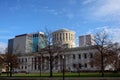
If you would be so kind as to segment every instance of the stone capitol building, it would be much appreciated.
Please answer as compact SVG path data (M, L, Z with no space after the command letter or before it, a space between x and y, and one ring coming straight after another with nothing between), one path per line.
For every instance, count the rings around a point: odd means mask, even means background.
M75 32L67 29L59 29L61 30L57 30L53 32L52 33L52 41L53 45L55 45L64 46L65 50L61 52L57 53L57 51L54 55L53 64L53 72L57 72L62 71L63 66L63 60L64 61L64 66L65 70L68 71L73 71L73 72L78 70L85 71L94 71L99 69L95 67L96 66L90 64L90 60L94 57L93 56L97 51L94 47L94 40L93 42L94 36L91 34L79 36L79 45L80 46L76 47L75 42ZM46 52L42 53L42 58L39 49L40 48L45 48L46 46L45 38L46 38L45 34L41 32L36 32L38 33L24 34L18 35L13 38L8 40L8 52L14 54L18 54L18 57L19 67L14 69L14 71L19 71L17 72L24 71L31 73L39 73L39 70L43 71L41 72L46 72L46 73L50 71L50 67L49 54ZM63 56L61 55L64 55L64 60L63 59Z

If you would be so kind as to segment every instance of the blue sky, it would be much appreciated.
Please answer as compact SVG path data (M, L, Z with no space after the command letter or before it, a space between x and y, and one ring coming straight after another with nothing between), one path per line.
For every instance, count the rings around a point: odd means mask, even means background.
M78 36L81 35L86 34L93 33L93 34L98 31L104 29L109 32L112 36L113 37L113 41L117 41L120 42L119 37L120 39L120 13L120 0L0 0L0 51L6 47L8 39L13 38L14 36L19 34L30 33L40 31L44 31L46 27L47 28L52 31L54 31L62 28L66 28L72 30L76 32L76 39L78 39Z

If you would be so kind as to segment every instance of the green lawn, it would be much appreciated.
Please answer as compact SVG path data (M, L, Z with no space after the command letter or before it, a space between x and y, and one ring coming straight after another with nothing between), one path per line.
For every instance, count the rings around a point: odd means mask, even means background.
M101 73L97 72L82 72L81 74L80 72L80 76L78 73L65 73L65 77L101 77ZM15 77L40 77L40 74L30 74L20 73L16 73L12 75ZM105 75L105 77L120 77L120 73L118 73L106 72ZM53 77L62 77L63 76L62 73L53 73ZM41 74L42 77L49 77L49 73L45 73L47 74ZM7 76L7 74L1 74L1 76Z

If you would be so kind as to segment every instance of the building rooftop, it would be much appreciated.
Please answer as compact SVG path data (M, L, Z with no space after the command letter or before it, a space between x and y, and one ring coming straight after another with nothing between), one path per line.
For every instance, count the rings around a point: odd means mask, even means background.
M53 32L53 33L56 32L65 32L63 31L72 32L76 33L74 31L64 28L62 29L60 29Z
M32 33L29 34L43 34L44 36L44 32L34 32Z
M16 37L26 36L28 34L23 34L19 35L14 36Z

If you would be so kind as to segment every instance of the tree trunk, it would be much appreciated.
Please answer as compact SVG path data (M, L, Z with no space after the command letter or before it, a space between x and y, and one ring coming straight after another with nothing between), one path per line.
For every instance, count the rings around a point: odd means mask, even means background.
M50 56L50 77L54 76L52 74L53 72L52 71L53 67L52 62L52 54L53 53L49 52Z
M50 56L50 77L54 76L52 74L52 66L53 68L52 64L52 60Z
M101 76L104 77L104 63L103 60L104 62L103 57L103 53L101 51L101 74L102 72Z
M10 63L10 77L12 77L12 63Z

